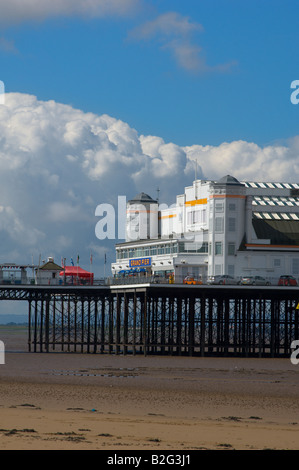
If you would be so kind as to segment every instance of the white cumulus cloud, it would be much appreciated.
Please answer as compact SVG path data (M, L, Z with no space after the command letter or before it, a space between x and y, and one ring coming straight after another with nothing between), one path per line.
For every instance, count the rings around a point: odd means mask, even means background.
M133 11L138 5L140 0L50 0L0 0L0 25L4 26L29 21L40 21L49 18L64 16L83 16L91 18L102 17L110 15L119 16L125 15Z
M131 30L128 36L130 40L156 41L162 50L169 51L179 66L188 71L193 72L205 73L210 72L224 72L229 71L235 65L235 61L230 62L213 66L207 64L202 49L199 45L195 33L203 32L204 28L200 23L193 21L188 17L184 16L179 13L174 11L170 11L159 15L155 18L140 25Z
M37 261L40 252L44 258L51 254L59 261L61 256L69 259L80 254L80 261L88 267L90 249L98 256L108 250L108 262L114 260L114 242L107 247L95 237L95 227L98 220L94 212L100 203L113 203L117 214L117 196L125 195L129 200L142 190L156 198L156 189L160 187L160 201L169 204L175 203L175 195L184 192L184 186L192 184L195 176L195 161L198 165L198 177L209 179L218 179L227 174L231 174L241 180L285 181L290 182L298 181L299 166L298 161L299 137L295 137L286 144L275 144L262 147L253 142L239 141L225 142L217 146L192 145L183 147L171 142L165 142L162 137L141 135L127 123L110 116L84 112L71 106L51 101L44 102L31 95L9 92L5 97L5 104L0 106L0 262L31 262L32 253ZM8 254L15 259L7 259Z

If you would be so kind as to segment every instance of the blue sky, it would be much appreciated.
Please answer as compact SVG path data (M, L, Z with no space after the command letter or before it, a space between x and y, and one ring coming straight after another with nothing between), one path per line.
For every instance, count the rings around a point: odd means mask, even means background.
M291 103L291 82L299 79L298 54L299 35L297 13L299 0L108 0L9 0L0 0L0 78L5 84L5 104L0 107L0 262L37 262L39 257L54 256L58 262L63 257L76 259L79 252L82 267L89 268L89 254L93 251L95 275L102 276L104 253L109 263L114 260L114 240L99 241L95 236L95 209L100 202L116 204L118 195L124 195L129 199L143 190L154 197L159 186L161 201L169 204L193 181L195 160L198 164L199 177L215 179L230 173L242 180L298 181L299 124L299 107Z
M298 24L296 19L297 1L289 0L214 0L158 1L149 0L138 3L126 16L111 15L102 17L80 18L72 14L58 15L40 20L29 18L16 24L8 22L2 26L2 42L6 41L1 50L1 79L6 83L6 90L33 94L43 101L50 99L99 114L106 113L127 122L141 134L161 135L165 140L182 145L204 144L217 145L224 141L244 139L263 144L290 137L297 133L298 109L290 104L290 82L297 78L298 64ZM179 20L188 17L189 24L202 26L186 34L188 45L201 49L199 55L211 70L189 69L177 63L167 43L174 40L185 41L184 34L167 34L160 30L147 39L141 36L134 37L132 31L168 12L176 12ZM228 65L224 71L218 70L219 65Z

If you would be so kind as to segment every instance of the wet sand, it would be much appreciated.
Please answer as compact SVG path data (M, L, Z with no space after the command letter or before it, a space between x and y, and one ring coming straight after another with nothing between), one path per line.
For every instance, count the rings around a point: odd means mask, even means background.
M26 353L26 334L24 329L11 329L1 327L0 338L5 344L5 364L0 366L0 450L32 450L107 450L111 451L134 450L182 451L208 449L230 450L299 449L299 366L292 365L289 359L267 359L118 356L58 353Z

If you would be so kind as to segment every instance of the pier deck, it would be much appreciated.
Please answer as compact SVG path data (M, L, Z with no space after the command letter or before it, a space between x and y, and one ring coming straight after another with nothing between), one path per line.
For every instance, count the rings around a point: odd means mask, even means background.
M145 354L204 356L284 357L290 356L292 340L299 339L299 308L299 287L271 286L264 287L248 286L193 286L144 283L140 284L101 286L42 286L34 285L0 286L0 300L23 301L28 302L28 352L70 352L112 354Z

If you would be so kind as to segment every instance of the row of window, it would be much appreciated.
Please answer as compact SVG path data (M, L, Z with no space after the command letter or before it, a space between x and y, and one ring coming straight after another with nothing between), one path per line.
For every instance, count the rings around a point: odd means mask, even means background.
M215 220L215 232L218 233L222 233L224 230L224 218L222 217L216 217ZM228 232L235 232L236 230L236 218L234 217L229 217L227 220L227 228Z
M187 212L187 225L200 224L206 224L206 209L201 210L198 209ZM215 216L216 231L223 231L224 217ZM228 231L235 231L236 227L236 221L235 217L228 217ZM216 212L223 212L223 203L216 203ZM235 204L230 204L231 208L230 209L231 211L235 211ZM211 218L213 215L211 211Z
M291 269L291 273L294 275L299 275L299 258L293 258L292 260ZM279 258L274 258L273 261L273 267L276 268L283 268L283 266L284 262Z
M215 212L223 212L224 210L224 203L222 202L216 202L215 205ZM236 211L236 204L234 203L229 203L228 206L228 210L231 211Z
M197 209L198 210L193 210L187 213L187 223L188 225L199 224L206 224L206 209L201 210Z
M223 253L223 243L221 242L215 242L215 255L222 255ZM236 251L235 244L236 243L229 242L227 246L227 254L230 255L235 255L235 249Z
M153 256L157 255L170 254L174 254L178 252L178 244L163 244L159 245L155 245L151 246L120 249L117 250L117 260L132 258L137 258Z
M291 274L295 276L299 276L299 258L293 258L292 261ZM223 274L223 265L221 264L215 264L215 275L219 275ZM281 267L281 259L278 258L273 260L273 266L274 268ZM235 268L234 265L228 265L228 271L227 271L229 275L234 276L234 272Z
M117 260L132 258L138 258L159 255L171 254L182 253L208 253L208 242L180 242L180 241L176 243L168 243L143 247L136 247L120 249L117 249Z

